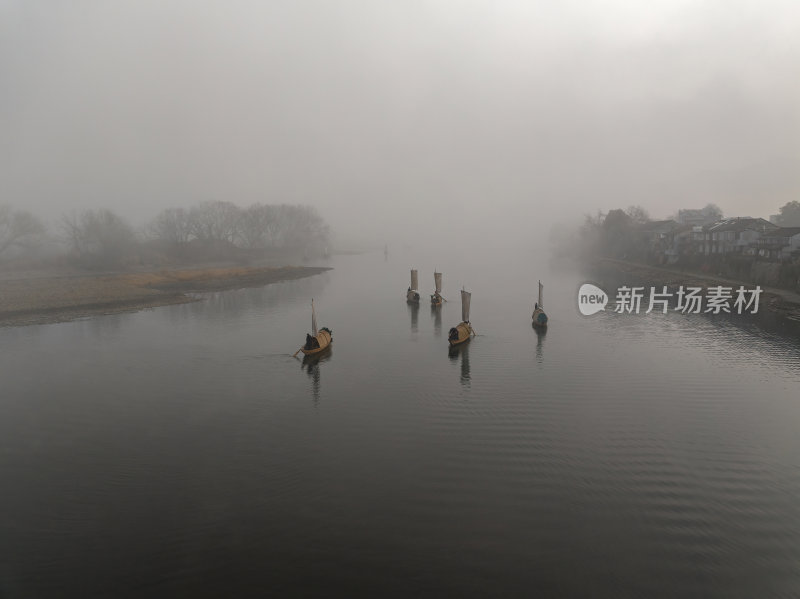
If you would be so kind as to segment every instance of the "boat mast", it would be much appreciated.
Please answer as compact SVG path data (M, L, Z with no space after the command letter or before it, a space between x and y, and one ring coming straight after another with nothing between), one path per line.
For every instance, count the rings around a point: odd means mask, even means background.
M463 289L461 290L462 306L462 321L468 323L469 323L470 304L471 294Z
M541 282L542 281L539 281L538 286L538 307L543 310L543 286Z
M317 323L315 311L313 297L312 300L312 326L313 336L316 337L318 333L317 327Z

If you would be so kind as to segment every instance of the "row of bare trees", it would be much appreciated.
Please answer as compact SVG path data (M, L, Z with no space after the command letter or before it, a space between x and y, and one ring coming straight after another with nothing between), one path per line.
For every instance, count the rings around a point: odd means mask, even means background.
M184 261L251 256L272 251L301 251L305 253L321 252L330 242L330 229L312 206L254 204L244 209L230 202L211 201L201 203L189 208L169 208L162 211L145 226L138 230L122 217L108 209L74 211L63 215L51 230L31 212L0 205L0 259L35 255L44 245L65 247L69 256L79 265L96 268L107 268L152 261L162 262L177 259Z
M287 248L296 249L325 247L328 243L330 234L328 226L311 206L253 204L245 209L229 202L218 201L199 204L189 209L171 208L162 211L147 227L146 232L151 239L176 246L194 241L224 243L248 249Z
M0 257L11 253L25 251L39 243L46 232L46 228L42 221L27 211L14 209L7 205L0 205Z
M72 257L82 266L97 267L101 268L119 266L131 261L137 253L139 240L133 227L119 215L107 209L98 209L64 214L59 224L61 239L67 244Z

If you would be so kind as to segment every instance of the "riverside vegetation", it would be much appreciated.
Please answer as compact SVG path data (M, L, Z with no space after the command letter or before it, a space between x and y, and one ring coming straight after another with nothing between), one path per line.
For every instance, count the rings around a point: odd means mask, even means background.
M293 261L324 254L330 241L330 229L312 207L255 204L245 209L228 202L205 202L188 209L172 208L164 210L138 230L117 214L107 209L77 211L64 214L55 227L48 227L40 219L26 211L0 205L0 327L62 321L97 314L105 314L197 300L186 293L249 287L316 274L328 269L316 267L282 266Z
M713 204L691 212L705 215L705 223L676 222L681 218L653 221L642 207L634 206L586 216L580 227L554 227L550 234L554 260L574 262L599 274L620 274L648 284L674 286L691 283L705 288L718 285L728 286L740 284L750 287L760 286L765 290L765 307L794 320L800 320L800 256L797 251L782 254L780 258L761 255L757 243L727 248L725 252L709 253L707 232L724 220L721 210ZM760 218L741 217L741 221L753 221L776 230L780 227L790 228L800 225L800 202L788 202L773 219L777 225Z

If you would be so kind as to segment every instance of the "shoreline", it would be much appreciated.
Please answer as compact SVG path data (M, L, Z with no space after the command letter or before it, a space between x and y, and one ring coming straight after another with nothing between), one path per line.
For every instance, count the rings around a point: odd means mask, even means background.
M330 267L238 267L183 269L146 272L106 274L77 274L57 276L30 276L0 281L0 328L65 322L88 317L133 312L156 307L202 301L202 298L192 297L187 294L251 288L278 282L308 277L330 270Z
M755 288L755 284L749 282L690 271L683 271L656 266L642 264L610 258L601 258L594 261L594 268L611 270L616 274L625 274L653 284L664 285L670 288L676 288L680 286L698 286L704 289L717 286L735 286L742 285L748 288ZM761 286L762 291L760 304L764 309L795 322L800 322L800 295L790 290Z

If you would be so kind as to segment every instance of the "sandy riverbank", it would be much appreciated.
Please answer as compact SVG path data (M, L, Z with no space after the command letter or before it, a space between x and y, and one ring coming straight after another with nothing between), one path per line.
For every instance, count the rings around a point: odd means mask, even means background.
M198 301L187 293L217 291L262 286L271 283L315 275L330 269L323 267L300 267L288 266L279 268L257 267L241 267L186 269L165 271L95 275L75 274L64 276L52 275L44 276L34 273L18 278L4 278L0 283L0 326L17 326L68 321L83 317L133 311L160 306Z
M741 285L750 290L756 286L749 282L718 277L713 275L640 264L619 260L604 258L596 261L595 268L603 271L626 275L652 285L666 286L672 289L681 286L695 286L705 289L709 287L722 286L737 287ZM760 307L795 321L800 322L800 294L787 290L761 286L762 290L760 301Z

